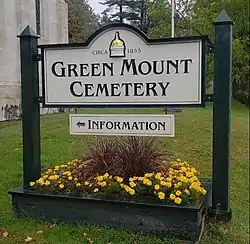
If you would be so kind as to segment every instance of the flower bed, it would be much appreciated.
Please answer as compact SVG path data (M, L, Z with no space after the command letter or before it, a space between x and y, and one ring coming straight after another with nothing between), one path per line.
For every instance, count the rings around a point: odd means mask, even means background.
M114 197L123 200L133 200L148 199L163 202L169 204L174 204L178 205L185 204L190 204L198 200L201 195L205 195L206 191L199 180L197 170L186 162L184 162L177 160L168 164L167 172L163 166L163 172L157 172L145 173L144 176L132 176L127 179L123 179L122 177L110 175L108 172L102 175L99 175L89 180L84 180L79 179L78 173L80 169L85 167L85 163L80 160L73 160L73 161L48 169L43 173L42 177L35 182L30 182L31 189L32 189L42 192L52 192L50 193L63 192L71 193L73 192L86 193L92 196Z
M142 231L166 237L167 235L186 240L197 241L201 235L206 213L211 201L211 180L200 179L197 170L186 162L178 159L172 162L168 160L164 149L159 145L158 140L154 138L132 137L123 137L119 139L101 140L94 144L83 158L70 161L44 170L41 177L34 182L30 182L30 189L20 188L9 192L12 196L12 203L15 214L19 217L32 217L48 221L58 222L85 223L136 231Z

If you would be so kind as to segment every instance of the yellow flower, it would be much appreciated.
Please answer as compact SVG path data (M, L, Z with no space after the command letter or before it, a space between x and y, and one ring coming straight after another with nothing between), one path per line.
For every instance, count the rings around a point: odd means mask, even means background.
M69 175L68 180L72 180L73 178L74 177L70 176Z
M30 182L30 186L34 186L35 184L35 182Z
M184 183L188 183L188 179L184 176L183 175L179 177L178 176L178 180L179 180Z
M182 200L181 198L177 197L178 198L174 198L176 199L174 200L176 204L181 204Z
M192 167L191 169L191 173L192 171L195 175L197 172L197 170L196 169Z
M107 185L106 181L104 181L100 183L101 187L105 187Z
M160 180L162 176L163 175L159 172L155 175L155 179L156 179Z
M188 177L189 178L194 176L194 173L189 171L190 172L186 172L186 177Z
M93 184L91 183L89 183L89 187L92 187Z
M199 186L195 189L200 192L201 192L202 188Z
M36 182L40 184L40 185L44 185L44 180L41 176L41 178L39 178Z
M182 182L178 182L177 184L179 187L182 186Z
M172 181L172 177L167 177L166 180L167 181L171 182Z
M135 190L130 187L126 185L123 185L123 187L127 193L128 192L130 195L134 195L135 194Z
M148 179L144 179L143 182L143 184L150 186L152 185L152 181L151 181Z
M88 186L90 183L87 181L85 181L84 184L86 186Z
M140 181L143 181L144 179L144 177L138 177L139 182Z
M134 179L135 178L131 177L129 179L130 183L132 181L134 181Z
M203 187L201 190L202 195L205 195L207 192Z
M194 189L198 190L200 186L200 182L193 182L189 187L190 189Z
M43 177L44 179L48 178L48 175L44 175Z
M50 181L47 180L46 182L45 180L45 184L46 186L50 185Z
M153 173L147 173L143 176L149 178L153 176Z
M52 169L48 169L49 174L51 171L52 173Z
M174 188L179 188L179 185L178 184L174 184Z
M172 187L172 183L170 182L166 182L166 186L169 188Z
M69 166L65 164L60 166L61 168L65 168Z
M190 195L190 191L187 189L185 189L184 192L188 195Z
M188 181L191 183L195 182L194 181L193 176L191 179L190 177ZM187 175L187 177L188 177L188 176Z
M177 162L181 162L181 159L176 159Z
M64 188L64 184L60 184L59 187L59 188L63 189Z
M109 177L109 174L107 173L105 173L103 177L105 179Z
M119 177L117 177L116 180L118 183L122 183L123 182L123 178Z
M181 191L177 190L175 194L178 196L182 195L181 194Z
M97 189L96 187L94 190L95 193L99 191L98 187Z
M180 171L182 172L186 172L187 171L186 167L181 167Z
M159 183L163 186L166 186L167 182L163 181L162 181Z
M176 198L175 194L170 194L170 199L173 200Z
M103 181L103 176L99 176L95 179L97 179L97 181Z
M79 183L77 183L76 186L79 187L82 185Z
M128 192L130 188L129 186L122 184L120 185L124 185L122 187Z
M160 186L158 184L154 186L155 191L156 190L159 190L160 188Z
M152 181L148 180L147 183L148 186L151 186L152 185Z
M195 181L199 182L198 178L196 177L198 176L194 176L191 178L194 182Z
M111 176L110 174L109 179L112 179L112 175Z
M130 183L129 181L129 185L132 187L135 187L137 185L132 181Z
M158 198L161 200L165 199L165 193L161 192L158 193Z

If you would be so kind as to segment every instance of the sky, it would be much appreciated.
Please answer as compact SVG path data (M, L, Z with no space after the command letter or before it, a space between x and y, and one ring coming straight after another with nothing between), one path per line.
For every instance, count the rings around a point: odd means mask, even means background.
M106 7L102 5L98 2L102 2L102 0L90 0L88 1L90 6L95 10L93 11L97 14L100 14L105 8Z

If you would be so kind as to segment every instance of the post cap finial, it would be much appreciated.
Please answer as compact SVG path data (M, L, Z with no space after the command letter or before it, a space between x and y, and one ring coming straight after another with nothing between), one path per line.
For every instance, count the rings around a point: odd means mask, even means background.
M39 38L39 37L33 30L30 25L27 25L26 27L20 35L18 35L19 38L26 37L35 38Z
M215 21L212 23L215 25L224 25L231 24L232 26L233 22L230 18L225 10L223 9L217 17Z

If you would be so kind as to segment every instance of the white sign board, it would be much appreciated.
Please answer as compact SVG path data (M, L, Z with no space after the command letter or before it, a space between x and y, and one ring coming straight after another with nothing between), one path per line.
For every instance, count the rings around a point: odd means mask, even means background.
M204 62L203 37L185 37L179 38L150 40L134 28L125 24L119 24L115 27L112 25L108 28L101 29L90 38L86 44L65 44L45 45L41 46L43 57L43 66L44 106L52 107L63 106L132 106L190 105L199 106L203 104L204 79Z
M70 114L70 135L102 135L106 136L110 135L121 136L137 136L174 137L174 115L130 115L116 114L96 115Z

